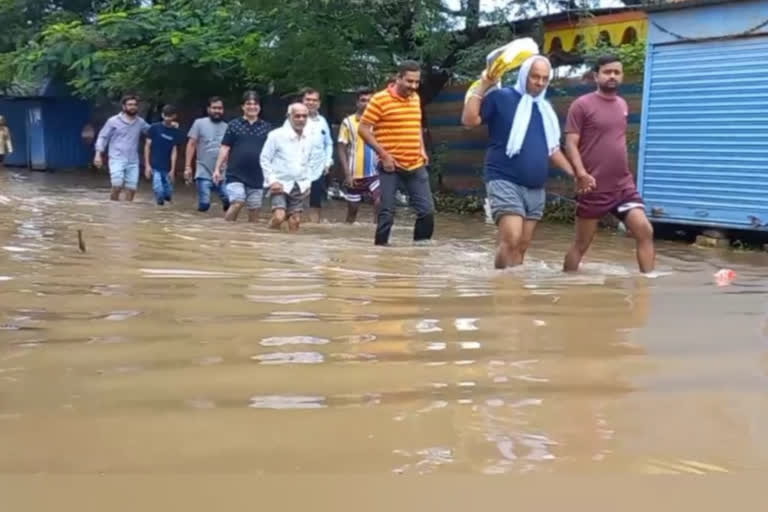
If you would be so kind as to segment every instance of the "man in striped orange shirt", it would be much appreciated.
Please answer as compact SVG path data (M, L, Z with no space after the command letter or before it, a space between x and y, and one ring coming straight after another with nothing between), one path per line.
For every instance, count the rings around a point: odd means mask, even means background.
M379 158L380 182L380 205L375 240L375 245L388 245L390 233L394 220L396 192L401 184L408 190L410 206L416 210L417 218L414 229L414 241L430 240L434 229L434 207L426 165L428 161L422 137L421 105L418 93L421 72L419 64L413 61L405 61L400 66L394 83L373 95L360 121L358 132L365 142L377 152Z

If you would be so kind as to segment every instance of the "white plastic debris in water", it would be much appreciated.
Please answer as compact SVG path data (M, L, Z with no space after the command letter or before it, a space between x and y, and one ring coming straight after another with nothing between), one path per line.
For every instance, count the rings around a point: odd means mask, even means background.
M238 277L238 274L226 272L209 271L186 269L151 269L141 268L140 271L146 278L190 278L194 279L209 278L231 278Z
M326 400L324 396L311 396L287 395L283 396L279 395L270 395L266 396L257 396L251 397L249 407L259 409L308 409L323 408L327 407Z
M477 318L458 318L454 320L454 325L457 331L475 331L479 328L476 326Z
M487 198L484 200L485 222L488 224L494 224L493 218L491 212L490 204L488 199Z

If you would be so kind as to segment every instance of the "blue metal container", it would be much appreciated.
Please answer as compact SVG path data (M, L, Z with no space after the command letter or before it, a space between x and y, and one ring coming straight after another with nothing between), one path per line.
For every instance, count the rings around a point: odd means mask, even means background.
M652 221L722 228L768 230L768 1L739 1L721 2L701 0L682 4L676 8L650 11L638 173L638 185Z
M90 121L90 106L85 101L69 96L47 83L38 94L27 96L7 96L0 98L0 114L5 117L12 134L14 151L5 157L5 165L24 167L39 170L52 170L73 168L87 166L93 153L91 141L83 138L83 131Z

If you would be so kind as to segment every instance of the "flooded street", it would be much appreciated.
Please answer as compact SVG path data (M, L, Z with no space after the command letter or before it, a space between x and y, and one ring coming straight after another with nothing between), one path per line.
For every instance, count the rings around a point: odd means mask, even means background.
M435 242L425 247L410 244L411 222L400 212L390 248L373 247L370 209L362 210L358 226L342 225L343 204L333 201L329 223L303 226L299 235L269 232L264 225L225 224L217 203L207 215L195 212L191 190L183 190L170 208L156 208L145 180L134 204L107 202L107 178L46 175L13 170L0 175L0 473L13 473L486 474L552 473L695 474L768 470L768 254L700 249L676 242L659 242L658 278L637 275L631 239L601 232L581 274L565 275L559 270L571 236L571 227L545 225L538 231L525 268L500 273L492 269L495 229L476 218L438 216ZM730 287L717 288L711 275L722 267L734 268L738 277ZM87 253L77 250L77 229L83 231Z

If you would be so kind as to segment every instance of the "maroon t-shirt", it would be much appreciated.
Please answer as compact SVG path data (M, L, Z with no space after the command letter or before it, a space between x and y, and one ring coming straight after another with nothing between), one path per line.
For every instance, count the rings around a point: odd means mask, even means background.
M594 92L582 96L574 101L569 108L565 131L580 135L579 149L582 160L587 172L595 178L597 187L596 192L618 192L629 188L634 189L634 180L630 171L626 143L626 132L628 120L628 107L626 101L620 97L607 98Z

